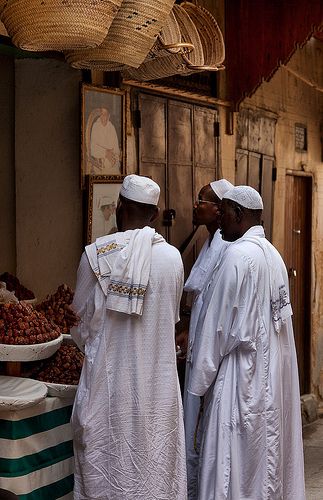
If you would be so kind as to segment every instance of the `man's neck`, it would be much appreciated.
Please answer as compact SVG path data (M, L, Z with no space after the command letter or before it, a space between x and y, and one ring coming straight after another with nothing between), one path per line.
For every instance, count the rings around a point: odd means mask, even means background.
M142 229L147 226L150 226L150 223L146 221L137 221L132 222L125 223L121 230L122 232L129 230Z
M210 240L211 242L215 233L219 228L218 224L213 224L215 223L208 225L206 225L206 227L209 233L210 237Z

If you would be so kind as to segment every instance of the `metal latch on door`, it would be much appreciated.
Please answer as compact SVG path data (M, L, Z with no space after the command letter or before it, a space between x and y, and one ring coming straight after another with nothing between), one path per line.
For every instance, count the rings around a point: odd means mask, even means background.
M292 268L289 268L288 272L288 276L291 277L292 277L296 278L297 274L297 273L296 269Z
M176 215L176 211L173 209L167 209L169 210L164 210L163 215L163 225L166 226L172 226L175 221Z

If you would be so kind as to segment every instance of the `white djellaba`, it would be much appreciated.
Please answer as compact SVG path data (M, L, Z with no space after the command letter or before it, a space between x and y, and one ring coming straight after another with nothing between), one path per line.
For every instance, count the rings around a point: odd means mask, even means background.
M285 265L279 253L266 238L262 226L255 224L242 237L231 243L204 297L205 303L199 318L200 340L194 344L192 369L188 391L192 394L203 398L203 413L200 423L202 435L199 453L198 500L282 500L305 500L303 453L298 373L292 323L292 311L289 298L288 279ZM262 199L252 188L239 186L226 193L224 197L252 210L261 210Z
M183 267L179 251L170 245L149 226L139 229L131 229L100 238L86 248L80 263L73 305L81 320L79 326L72 331L73 338L86 354L71 419L74 442L75 470L74 500L148 500L159 499L186 500L187 494L183 413L177 373L175 345L175 324L179 319L179 307L183 283ZM132 175L125 177L120 195L140 203L158 204L159 186L150 179Z
M200 407L200 398L187 392L187 388L189 383L191 371L193 346L198 337L197 322L203 303L203 293L210 281L215 268L221 260L222 256L229 244L222 239L219 229L218 229L211 240L207 238L192 268L184 287L185 291L193 294L190 318L188 348L186 359L185 382L183 398L185 425L187 470L188 492L189 498L196 498L197 486L198 460L198 454L194 446L196 425ZM211 188L221 201L225 193L234 186L224 178L210 183Z

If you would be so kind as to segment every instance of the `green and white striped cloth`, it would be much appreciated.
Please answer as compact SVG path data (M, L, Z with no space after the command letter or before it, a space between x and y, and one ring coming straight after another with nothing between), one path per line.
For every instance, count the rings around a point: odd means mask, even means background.
M73 402L55 397L48 397L35 406L18 411L0 410L0 488L6 489L18 495L20 500L36 500L73 499L73 447L70 420Z

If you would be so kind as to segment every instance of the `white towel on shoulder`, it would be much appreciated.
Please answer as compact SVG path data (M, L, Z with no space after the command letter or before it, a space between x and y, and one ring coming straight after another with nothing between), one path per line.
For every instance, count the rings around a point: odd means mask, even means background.
M133 315L141 316L143 311L143 304L149 278L150 272L152 249L152 245L156 243L165 241L163 237L157 233L153 228L147 226L142 229L129 230L122 233L117 233L97 239L96 242L86 247L86 252L91 266L100 283L101 287L107 298L106 305L107 309Z

